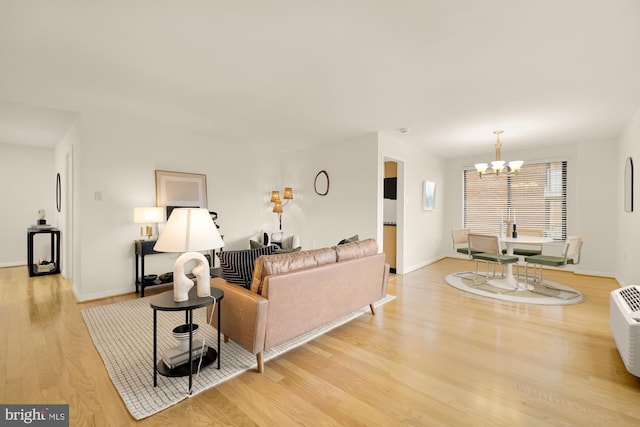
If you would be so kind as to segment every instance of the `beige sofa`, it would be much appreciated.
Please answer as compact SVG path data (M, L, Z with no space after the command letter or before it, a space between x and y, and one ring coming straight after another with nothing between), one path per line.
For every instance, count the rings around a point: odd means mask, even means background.
M211 285L224 290L224 298L221 304L221 332L226 340L230 339L257 356L258 372L264 372L263 351L308 331L368 305L375 315L373 303L386 295L389 270L383 253L378 253L378 247L374 238L328 248L265 256L256 259L251 289L229 283L221 278L211 278ZM217 316L212 316L208 307L208 318L213 318L213 326L217 328Z

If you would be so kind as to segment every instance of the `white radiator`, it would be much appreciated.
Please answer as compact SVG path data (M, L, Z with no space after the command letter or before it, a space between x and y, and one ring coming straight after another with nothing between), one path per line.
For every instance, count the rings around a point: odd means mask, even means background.
M626 368L631 374L640 377L640 287L636 286L629 286L612 291L610 295L610 326L619 352Z

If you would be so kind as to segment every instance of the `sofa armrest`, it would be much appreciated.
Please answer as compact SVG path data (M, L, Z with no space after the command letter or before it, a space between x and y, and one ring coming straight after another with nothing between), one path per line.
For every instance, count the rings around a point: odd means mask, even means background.
M256 354L264 350L265 331L268 305L268 299L240 286L231 284L220 278L211 278L211 286L223 290L224 296L221 302L221 327L220 332L253 354ZM211 324L217 328L217 315L213 315ZM211 307L207 307L207 320L211 317Z

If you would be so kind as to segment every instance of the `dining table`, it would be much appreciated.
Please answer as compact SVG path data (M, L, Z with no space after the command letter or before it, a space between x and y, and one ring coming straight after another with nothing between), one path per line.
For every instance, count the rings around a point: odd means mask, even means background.
M515 237L503 235L500 238L500 242L505 245L507 255L514 256L514 247L518 244L523 244L527 245L548 243L553 241L553 238L534 235L519 235ZM507 289L517 289L530 290L534 287L530 288L526 281L517 280L513 273L513 264L507 264L506 274L504 278L496 279L498 278L491 279L489 282L495 286Z

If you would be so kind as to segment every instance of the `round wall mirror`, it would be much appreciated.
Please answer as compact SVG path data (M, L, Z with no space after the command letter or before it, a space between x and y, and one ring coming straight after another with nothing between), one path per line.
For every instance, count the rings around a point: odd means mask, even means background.
M321 196L325 196L328 194L329 190L330 183L328 174L325 170L321 170L316 176L314 182L314 189L316 193Z

